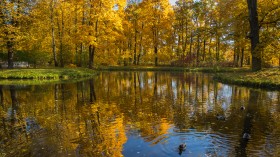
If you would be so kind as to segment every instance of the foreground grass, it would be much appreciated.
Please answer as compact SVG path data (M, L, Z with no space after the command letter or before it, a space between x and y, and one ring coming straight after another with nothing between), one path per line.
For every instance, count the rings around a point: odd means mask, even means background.
M242 72L224 73L220 73L215 75L214 78L215 79L221 82L226 83L240 85L252 87L261 88L271 89L278 90L280 89L280 70L278 69L263 69L263 70L256 72Z
M93 70L80 68L58 68L56 69L8 69L0 70L0 84L4 85L9 84L40 84L50 82L59 82L69 80L76 80L78 79L90 77L95 75L97 73Z

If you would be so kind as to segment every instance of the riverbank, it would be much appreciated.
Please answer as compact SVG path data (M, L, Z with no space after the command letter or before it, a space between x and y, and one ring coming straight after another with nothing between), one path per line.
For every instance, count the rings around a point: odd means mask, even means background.
M279 90L280 88L280 69L276 69L272 68L274 69L264 69L260 71L256 72L248 72L250 71L227 73L221 73L215 74L214 79L223 83L226 83L239 85L251 87L260 88L264 88L268 89Z
M69 80L75 80L79 79L86 78L96 75L97 72L94 70L82 68L46 68L44 69L4 69L0 70L0 83L1 85L14 84L39 84L53 82L57 82Z
M181 72L195 72L214 73L214 79L223 83L227 83L251 87L273 89L280 89L280 69L264 69L258 72L251 72L249 68L226 68L222 67L208 68L190 68L180 67L158 66L156 67L154 66L109 66L105 67L98 67L94 70L83 68L73 68L35 69L4 69L0 70L0 85L21 84L39 84L50 83L73 81L90 77L96 75L97 71L158 71Z
M242 68L220 67L206 67L192 68L180 67L160 66L156 66L158 67L152 66L107 66L105 67L100 67L96 68L96 70L105 71L158 71L181 72L195 72L214 73L214 79L216 80L224 83L240 85L245 86L259 88L263 88L276 90L280 89L280 70L275 68L269 69L264 69L260 71L256 72L251 72L250 67Z
M0 79L65 79L80 78L92 76L96 74L97 73L93 70L82 68L57 68L51 69L45 68L47 69L5 69L0 71Z

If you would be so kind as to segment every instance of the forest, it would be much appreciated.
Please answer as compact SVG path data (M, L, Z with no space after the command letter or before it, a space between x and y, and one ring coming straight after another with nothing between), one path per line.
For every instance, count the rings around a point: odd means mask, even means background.
M34 66L70 67L85 67L92 68L96 66L121 65L161 65L195 67L202 67L223 66L238 67L251 66L253 70L259 70L263 67L274 67L280 65L280 2L275 0L178 0L175 5L171 5L169 0L1 0L0 5L0 62L8 62L8 68L13 68L13 61L25 61Z

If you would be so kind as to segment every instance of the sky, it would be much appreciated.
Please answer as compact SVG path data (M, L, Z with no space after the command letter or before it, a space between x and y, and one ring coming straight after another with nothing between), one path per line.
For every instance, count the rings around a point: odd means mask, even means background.
M176 0L169 0L171 4L171 5L175 5Z

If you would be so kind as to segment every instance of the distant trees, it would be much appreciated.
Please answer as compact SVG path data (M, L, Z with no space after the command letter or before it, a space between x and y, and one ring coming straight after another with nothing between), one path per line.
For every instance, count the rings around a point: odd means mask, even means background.
M29 16L32 1L29 4L27 0L17 1L19 0L2 0L0 3L0 37L1 45L7 50L8 58L7 57L8 64L8 68L13 68L13 64L14 56L15 51L21 49L21 43L26 36L26 32L28 28Z
M183 66L213 66L217 65L228 66L237 66L252 65L252 70L259 70L263 66L280 64L279 39L280 4L276 1L271 2L261 1L257 4L257 0L231 0L225 1L213 0L209 1L205 0L196 1L192 0L178 0L175 6L171 6L168 0L127 0L75 0L71 1L53 0L44 0L36 1L24 0L20 1L12 0L5 0L0 2L0 51L7 57L1 59L8 62L11 69L13 60L24 60L35 64L59 66L80 66L92 68L96 65L128 65L151 64L155 65L168 64Z
M155 1L151 0L147 0L140 3L136 1L131 1L128 5L126 9L126 25L129 31L125 33L126 40L127 44L125 51L127 51L131 54L129 58L133 58L133 63L135 64L140 62L140 57L143 57L143 60L147 60L149 62L153 62L156 67L159 63L159 60L170 55L172 51L170 48L171 43L172 31L173 11L171 6L168 0L157 0Z

